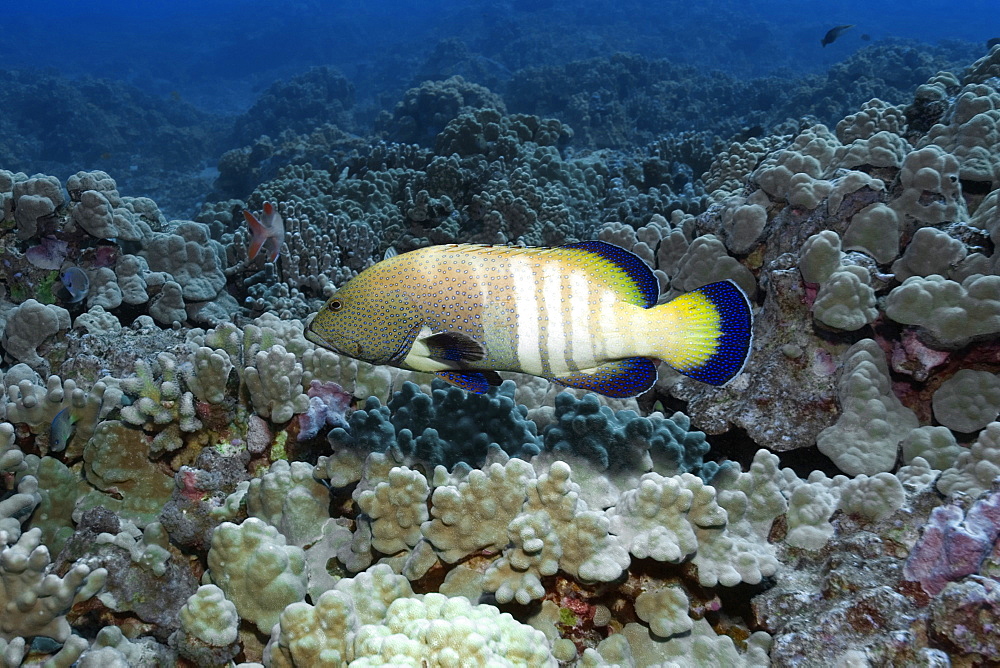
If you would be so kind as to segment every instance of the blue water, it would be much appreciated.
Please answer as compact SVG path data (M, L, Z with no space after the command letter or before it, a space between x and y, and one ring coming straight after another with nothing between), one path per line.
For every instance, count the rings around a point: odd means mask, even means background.
M273 80L319 64L335 65L375 92L391 82L370 75L393 62L405 71L408 61L420 61L442 38L457 37L475 53L513 69L522 64L505 47L505 42L534 37L541 66L621 50L719 69L741 75L757 75L777 71L816 72L838 62L865 45L860 36L869 35L873 41L894 36L931 44L945 40L962 40L978 44L1000 35L1000 13L992 0L881 2L854 0L803 2L662 1L582 2L531 0L508 2L363 2L231 0L151 2L112 0L98 4L78 1L11 3L4 8L4 37L0 42L0 62L7 67L51 67L65 73L121 79L153 92L168 93L175 89L213 110L245 109L253 101L252 92ZM820 39L831 26L854 23L856 27L827 48L820 48Z
M423 81L460 74L504 97L508 82L528 68L545 68L625 52L690 66L702 77L718 71L739 81L768 75L786 78L792 90L803 75L821 75L865 49L893 43L931 56L930 70L957 62L966 64L986 51L985 41L1000 35L1000 15L993 0L884 2L853 0L801 2L668 1L570 2L563 0L364 2L231 0L151 2L113 0L97 3L62 0L8 4L4 10L0 55L0 77L20 70L16 84L6 83L0 95L0 168L29 171L105 168L123 182L146 175L133 185L156 189L157 168L208 174L227 145L226 127L255 103L269 86L320 65L334 67L354 85L352 133L368 134L379 111L391 109L407 89ZM151 108L164 117L145 122L207 129L193 141L182 132L170 160L155 154L161 141L125 137L112 146L101 146L100 134L62 125L80 114L98 113L112 126L148 135L146 128L136 126ZM189 187L185 193L161 194L167 209L187 216L198 198ZM116 82L106 92L87 90L79 102L75 97L86 77ZM831 45L822 48L819 42L829 28L841 24L856 24ZM553 114L552 109L526 108L523 99L510 110ZM717 124L697 127L698 110L688 129L706 129L725 134ZM781 112L791 117L817 111L805 107ZM902 74L898 84L903 91L916 85ZM195 141L202 150L185 152L183 144ZM718 114L741 115L729 105ZM54 129L58 140L39 138ZM681 128L664 126L653 130L673 132ZM754 123L737 117L731 125ZM123 107L135 113L115 116Z

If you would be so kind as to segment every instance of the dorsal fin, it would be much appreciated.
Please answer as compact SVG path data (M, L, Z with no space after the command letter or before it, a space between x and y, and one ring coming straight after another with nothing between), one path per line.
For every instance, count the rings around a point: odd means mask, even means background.
M595 272L627 302L646 308L656 305L659 295L659 283L651 269L636 255L620 247L598 240L589 240L560 246L553 251L581 251L594 262L584 262L585 267Z

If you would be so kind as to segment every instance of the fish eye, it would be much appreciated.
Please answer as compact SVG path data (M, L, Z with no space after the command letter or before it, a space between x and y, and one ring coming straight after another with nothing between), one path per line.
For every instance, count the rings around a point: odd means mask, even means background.
M333 300L328 303L327 308L332 312L336 312L340 311L343 307L343 303L339 300Z

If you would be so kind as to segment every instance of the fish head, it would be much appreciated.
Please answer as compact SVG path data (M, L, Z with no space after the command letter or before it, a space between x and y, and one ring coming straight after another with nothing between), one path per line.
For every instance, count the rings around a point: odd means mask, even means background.
M283 235L284 229L283 219L275 206L270 202L264 202L263 207L263 212L261 222L267 229L273 232L279 232Z
M396 365L405 358L424 322L419 311L408 296L402 292L384 293L366 289L368 281L358 281L364 277L360 275L335 293L315 315L308 326L305 335L310 341L335 352L377 365L382 364Z

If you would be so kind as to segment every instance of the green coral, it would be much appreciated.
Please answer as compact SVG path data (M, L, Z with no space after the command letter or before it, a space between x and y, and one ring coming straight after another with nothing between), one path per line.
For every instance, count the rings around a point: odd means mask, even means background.
M176 358L170 353L162 352L157 355L155 365L141 359L135 362L135 375L121 380L121 387L126 392L138 398L130 405L122 408L121 415L124 420L133 425L149 428L177 423L182 432L193 432L200 429L202 425L196 414L193 393L182 391L181 380Z
M95 506L102 505L142 527L157 518L164 504L169 500L174 488L174 477L164 474L149 458L152 439L140 430L129 426L119 421L106 421L99 424L92 439L88 441L83 452L84 468L89 482L100 491L91 491L80 501L82 510Z
M269 633L286 606L305 599L307 580L304 555L301 548L287 545L284 537L273 527L252 516L239 525L224 521L214 532L207 559L212 581L220 587L228 599L234 603L241 618L256 625L261 633Z

